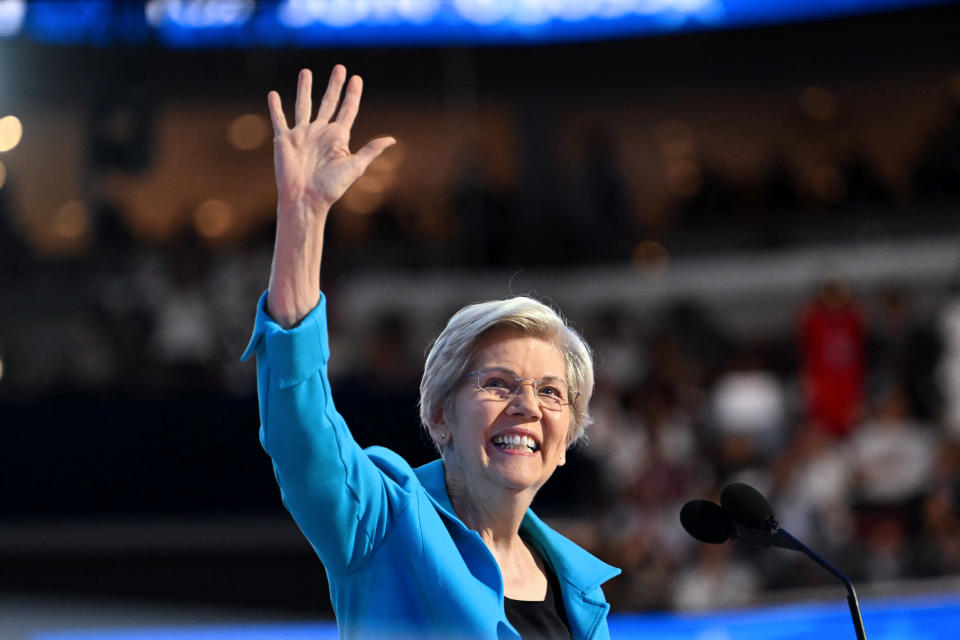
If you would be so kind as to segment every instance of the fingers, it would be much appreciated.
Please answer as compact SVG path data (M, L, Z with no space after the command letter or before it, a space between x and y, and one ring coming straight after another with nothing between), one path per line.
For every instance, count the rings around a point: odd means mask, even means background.
M296 101L295 106L295 125L309 124L312 108L311 96L312 88L312 75L309 69L302 69L299 74L298 79L298 84Z
M358 111L363 84L360 76L353 76L347 85L346 91L339 111L337 115L336 121L347 129L351 128Z
M269 111L274 130L275 135L285 132L289 130L286 120L282 110L281 101L279 95L276 91L269 91L267 98Z
M336 109L336 106L339 101L341 91L346 75L346 68L342 65L335 65L333 69L325 92L320 105L317 116L318 121L325 124L331 120Z
M387 136L372 140L354 154L354 161L357 165L361 173L386 149L395 144L396 140L393 137Z
M342 65L335 65L332 71L317 114L317 121L325 124L333 118L346 76L346 68ZM312 107L312 72L308 69L302 69L299 74L294 114L294 126L310 124ZM336 121L348 129L352 126L358 111L363 82L359 76L354 76L349 82ZM274 90L268 94L268 103L275 134L290 130L283 112L279 95Z

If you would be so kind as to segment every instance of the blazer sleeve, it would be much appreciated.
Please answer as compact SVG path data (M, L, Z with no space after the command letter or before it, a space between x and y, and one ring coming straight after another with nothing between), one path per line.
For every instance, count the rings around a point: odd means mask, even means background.
M338 575L355 571L365 564L385 537L391 521L409 502L409 492L384 473L355 441L334 404L327 375L329 348L324 296L296 328L285 330L267 315L265 293L259 300L253 335L243 357L244 361L256 352L261 444L271 459L284 504L328 570Z

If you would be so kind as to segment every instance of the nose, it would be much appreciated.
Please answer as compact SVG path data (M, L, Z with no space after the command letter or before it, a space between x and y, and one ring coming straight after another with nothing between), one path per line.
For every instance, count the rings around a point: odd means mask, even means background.
M535 382L531 380L523 380L518 383L517 392L511 397L510 408L514 413L539 419L542 415L543 410L536 392Z

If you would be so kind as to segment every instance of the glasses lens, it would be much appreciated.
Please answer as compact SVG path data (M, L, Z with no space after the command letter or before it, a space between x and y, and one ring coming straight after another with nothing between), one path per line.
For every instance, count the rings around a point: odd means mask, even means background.
M538 386L537 394L540 402L543 406L557 407L566 403L568 394L565 383L558 381L552 381Z
M505 399L511 395L516 385L514 378L504 372L495 370L483 371L478 373L477 386L494 397Z
M521 392L521 385L533 383L529 379L519 379L509 372L493 369L477 373L477 387L490 395L499 399L506 399ZM565 382L561 380L549 380L533 384L538 398L542 406L553 408L562 406L568 402L569 392Z

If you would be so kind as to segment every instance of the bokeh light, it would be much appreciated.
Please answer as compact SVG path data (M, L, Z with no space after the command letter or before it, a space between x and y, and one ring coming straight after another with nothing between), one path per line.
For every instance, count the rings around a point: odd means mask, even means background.
M270 128L266 119L260 115L252 114L245 114L234 119L228 127L227 138L230 144L237 150L246 151L254 150L264 144L267 140L270 132Z
M7 173L5 165L0 161L0 189L4 186L6 178Z
M10 115L0 118L0 152L10 151L17 146L21 140L23 131L21 121L15 116Z
M89 232L90 226L89 212L84 204L76 200L71 200L66 202L55 211L52 221L51 229L56 237L62 240L75 240L84 236Z
M219 239L226 235L234 226L234 212L232 207L224 201L219 199L208 199L199 205L194 213L193 220L196 231L203 237L209 240Z

